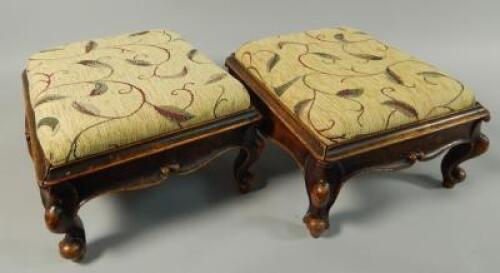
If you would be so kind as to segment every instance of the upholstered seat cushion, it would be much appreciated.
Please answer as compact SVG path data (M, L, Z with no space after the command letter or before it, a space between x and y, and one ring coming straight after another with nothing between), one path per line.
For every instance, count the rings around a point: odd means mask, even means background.
M339 143L359 136L378 133L382 131L446 114L474 105L474 94L459 81L429 64L375 39L364 32L355 29L343 27L339 28L323 29L273 37L247 43L237 50L235 56L240 63L293 115L322 142L328 145Z
M29 88L29 99L34 110L37 129L36 133L46 158L54 167L79 159L152 138L166 135L248 109L250 105L248 93L240 83L194 48L175 32L161 30L153 30L107 38L78 42L39 52L30 58L26 69Z

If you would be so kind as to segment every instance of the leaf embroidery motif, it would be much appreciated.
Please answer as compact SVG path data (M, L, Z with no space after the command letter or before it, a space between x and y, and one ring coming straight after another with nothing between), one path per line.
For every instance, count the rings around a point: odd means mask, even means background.
M303 113L305 109L312 101L312 99L306 99L297 103L294 107L294 113L298 116L299 116Z
M362 95L364 91L365 90L361 88L358 88L354 89L347 89L341 90L336 93L337 96L345 98L354 98L358 97Z
M271 71L279 61L280 60L280 56L278 54L274 53L272 57L268 60L267 65L267 71L270 72L271 72Z
M59 129L59 121L57 118L53 117L44 117L37 123L37 127L38 129L43 126L49 126L54 133L58 127Z
M36 107L45 103L49 102L66 98L66 96L59 95L53 94L51 94L43 97L37 101L34 105L34 107Z
M405 85L404 81L402 80L400 76L391 69L388 66L386 69L386 72L389 78L390 79L401 85Z
M340 33L338 33L334 35L334 38L341 41L345 41L345 37L344 34Z
M414 118L418 119L418 113L414 107L402 101L396 100L387 100L389 101L384 101L382 104L390 107L398 111L404 115L410 118Z
M75 101L72 103L72 107L81 113L88 115L94 116L98 116L100 111L94 106L90 104L88 104L80 103Z
M279 96L280 96L289 88L299 79L302 77L300 76L298 76L294 78L287 82L282 84L282 85L275 87L274 88L275 93Z
M185 110L175 106L169 105L158 105L160 106L153 105L154 109L160 114L166 118L176 122L183 122L191 119L195 116Z
M139 36L144 35L149 33L151 31L140 31L142 32L138 32L130 34L129 37Z
M95 86L93 90L91 91L89 95L91 96L95 96L104 94L108 89L108 88L107 84L101 81L97 81L93 84L95 84Z
M90 67L108 67L108 65L96 60L82 60L76 63L79 64Z
M188 70L186 66L179 72L179 73L171 75L160 75L158 76L159 78L168 79L180 78L186 76L188 74Z
M153 65L149 62L144 60L138 59L126 59L127 62L133 65L140 66L150 66Z
M218 73L220 74L215 74L210 77L205 83L206 85L214 83L219 81L225 78L228 75L225 73Z
M98 44L94 41L93 42L92 40L88 42L85 47L85 53L89 53L90 52L96 48Z
M327 60L329 60L333 63L334 63L338 60L340 60L340 58L334 55L328 53L320 52L314 52L310 53L313 54Z
M354 53L348 53L351 55L355 57L357 57L366 60L370 60L374 61L383 60L384 58L383 56L379 56L371 54L361 53L358 54Z

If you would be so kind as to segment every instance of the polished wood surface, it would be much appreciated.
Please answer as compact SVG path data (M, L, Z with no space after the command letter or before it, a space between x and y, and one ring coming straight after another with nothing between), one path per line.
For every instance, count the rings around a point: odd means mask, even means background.
M259 111L266 117L259 128L262 133L276 142L290 154L304 171L306 188L309 200L309 207L303 220L313 237L319 237L329 226L329 211L336 199L344 182L354 175L369 170L393 171L409 167L418 162L432 159L443 153L447 152L442 161L443 187L450 188L465 179L465 171L458 165L464 161L483 154L488 148L488 139L480 132L481 122L490 120L490 113L478 103L472 107L441 117L422 121L375 134L358 137L339 144L325 145L303 125L301 121L274 97L266 87L240 64L233 55L225 61L230 73L243 82L251 92L252 102Z
M84 257L86 249L86 239L83 224L78 215L79 208L90 199L106 193L124 191L137 190L156 185L164 181L171 175L188 173L199 169L222 154L232 150L240 150L234 164L234 177L242 194L251 189L253 175L248 170L261 154L265 143L257 131L257 126L262 118L261 114L254 108L192 128L147 140L70 163L56 168L51 166L45 158L36 134L34 113L29 101L29 92L25 73L23 79L25 89L26 127L25 134L30 154L34 163L38 184L45 209L45 221L50 231L66 235L59 245L60 255L78 262Z

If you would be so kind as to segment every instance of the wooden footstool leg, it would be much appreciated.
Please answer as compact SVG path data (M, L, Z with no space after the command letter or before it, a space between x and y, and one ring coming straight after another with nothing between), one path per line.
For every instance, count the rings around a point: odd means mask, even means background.
M342 185L342 180L339 168L334 164L309 158L306 162L305 169L305 177L306 187L309 199L309 209L303 219L309 230L311 235L315 238L318 238L325 230L329 228L329 212L337 197Z
M255 126L251 126L247 131L240 151L234 163L234 174L235 178L238 183L239 189L241 193L247 193L251 190L253 182L253 175L249 172L249 168L256 162L263 150L265 146L265 142L263 138L258 134Z
M442 160L441 167L443 178L443 187L448 188L453 188L455 184L462 182L466 176L465 170L458 165L467 160L479 156L487 151L489 144L489 140L484 134L480 133L480 122L478 122L474 128L470 142L458 145L449 150Z
M74 187L70 185L57 185L46 188L41 188L41 193L42 199L45 209L45 221L49 230L55 233L64 233L65 235L64 239L60 241L59 246L61 256L65 258L77 261L81 260L85 254L86 250L86 242L85 233L81 219L79 218L77 214L79 207L79 202L78 195Z

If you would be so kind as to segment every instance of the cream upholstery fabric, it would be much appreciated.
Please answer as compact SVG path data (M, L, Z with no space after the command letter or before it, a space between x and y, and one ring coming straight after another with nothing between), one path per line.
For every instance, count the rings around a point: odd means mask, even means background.
M30 100L35 113L37 128L37 135L46 157L52 165L57 166L81 158L153 137L167 134L204 123L249 108L250 104L248 93L241 84L191 46L176 33L162 30L153 30L103 39L99 39L74 43L52 49L41 51L30 58L27 67Z
M358 136L375 133L399 126L442 115L474 105L474 94L459 81L433 66L385 44L358 30L350 28L331 28L273 37L247 43L237 50L236 57L253 75L265 85L270 92L294 114L322 141L328 145L338 143Z

